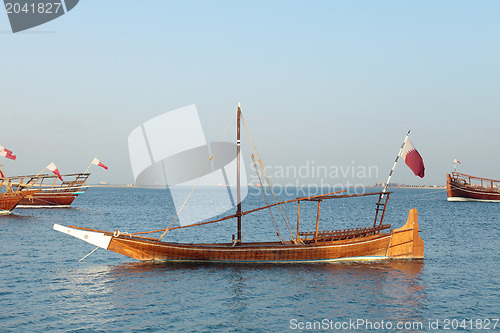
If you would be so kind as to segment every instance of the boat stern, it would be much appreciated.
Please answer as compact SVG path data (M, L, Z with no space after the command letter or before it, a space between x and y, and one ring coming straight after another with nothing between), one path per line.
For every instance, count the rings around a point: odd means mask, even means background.
M403 227L393 230L390 244L387 252L387 256L392 259L424 259L424 243L419 234L418 217L418 211L414 208L409 211L408 219Z

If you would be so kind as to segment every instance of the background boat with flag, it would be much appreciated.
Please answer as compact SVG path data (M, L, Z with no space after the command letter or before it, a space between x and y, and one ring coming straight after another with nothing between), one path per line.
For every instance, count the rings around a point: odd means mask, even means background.
M62 176L56 165L52 162L40 172L36 175L5 177L3 171L0 179L15 189L23 190L30 189L37 189L31 195L20 198L20 201L16 204L18 208L62 208L69 207L77 197L85 192L90 187L85 184L91 174L87 172L92 165L97 165L107 170L109 168L96 158L94 158L85 171L81 173L63 174ZM49 170L54 174L42 174L43 170Z
M386 192L386 186L382 192L355 194L344 193L345 190L315 196L301 197L286 201L277 201L272 185L249 133L239 105L236 112L237 121L236 150L236 160L237 202L236 213L215 220L173 227L173 223L193 192L188 195L184 203L170 222L167 228L145 232L123 233L117 230L112 232L72 226L54 225L54 230L68 234L96 246L95 250L103 248L142 261L175 261L241 263L289 263L357 260L408 259L422 259L424 255L424 244L419 234L416 209L411 209L406 222L402 227L392 230L390 225L383 224L390 192ZM319 226L321 204L324 200L367 197L378 196L373 224L367 227L332 230L331 227L322 231ZM240 191L240 124L242 120L249 138L252 162L258 166L255 170L261 184L263 178L276 203L243 212ZM278 231L279 242L243 242L243 217L256 211L269 210L274 224L273 208L278 209L290 234L290 240L284 240ZM182 243L166 242L162 240L167 233L177 229L200 226L227 220L236 219L236 234L232 236L232 241L223 243ZM413 146L409 146L408 133L402 145L390 174L389 179L402 152L406 162L415 173L423 178L423 161ZM314 231L301 231L301 203L307 201L317 202L316 224ZM285 205L297 203L297 218L295 231L284 209ZM157 239L143 235L161 233ZM215 157L216 148L209 161ZM406 160L411 155L411 164Z
M24 198L22 198L18 205L18 208L58 208L69 207L77 197L85 192L88 188L85 183L90 175L90 173L77 173L73 174L69 174L59 175L64 179L61 183L58 176L46 174L39 175L40 181L32 187L39 190L34 195ZM11 179L17 180L22 177L7 177Z
M447 182L446 186L447 192L447 201L473 201L496 202L500 202L500 180L491 179L473 176L457 172L452 172L451 174L447 174Z

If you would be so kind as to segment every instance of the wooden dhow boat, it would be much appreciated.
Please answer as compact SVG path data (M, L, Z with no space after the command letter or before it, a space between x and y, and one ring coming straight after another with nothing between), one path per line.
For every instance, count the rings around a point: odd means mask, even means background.
M33 195L22 197L19 203L16 208L60 208L69 207L78 195L82 194L87 190L88 186L84 185L91 173L75 173L62 175L64 181L58 182L58 176L54 175L45 174L21 176L9 177L0 178L0 181L10 182L13 187L38 189ZM26 179L30 179L29 181L25 182Z
M34 195L39 192L39 190L33 189L27 189L31 186L17 186L12 184L12 179L8 178L0 178L0 215L7 215L11 213L13 209L19 205L20 201L26 198L30 198ZM36 179L30 178L31 183L36 182Z
M342 191L308 197L301 197L291 200L279 202L247 211L242 210L240 191L240 118L244 120L239 105L237 111L237 138L236 142L237 176L237 206L236 213L216 220L175 227L152 231L132 233L122 233L118 231L105 231L79 227L54 224L53 229L72 236L94 245L95 249L102 248L142 261L199 262L243 263L293 263L364 260L403 259L424 259L424 244L419 234L416 209L411 209L406 222L402 227L392 230L390 225L383 224L384 217L390 193L385 191L373 193L355 194L346 194ZM243 217L254 212L275 207L280 208L293 202L297 202L297 224L295 232L290 232L291 240L285 241L278 235L281 241L271 242L244 242L242 238L242 223ZM356 228L321 231L319 226L320 203L325 200L361 197L365 196L378 196L373 225L363 228ZM235 218L238 230L230 243L178 243L162 241L163 235L175 229L199 226ZM306 201L316 201L318 206L315 231L300 231L300 203ZM161 233L160 237L156 238L143 236L149 233ZM259 157L259 165L263 165ZM265 168L261 169L265 176ZM255 162L253 153L251 158ZM268 188L272 191L272 185Z
M18 208L62 208L69 207L77 197L85 192L88 188L85 183L90 175L90 173L76 173L61 175L64 181L57 183L58 176L52 175L44 175L38 185L39 192L28 198L23 198L19 204ZM50 184L44 185L44 181Z
M491 179L473 176L456 172L452 172L451 174L447 174L447 201L472 201L495 202L500 202L500 180Z

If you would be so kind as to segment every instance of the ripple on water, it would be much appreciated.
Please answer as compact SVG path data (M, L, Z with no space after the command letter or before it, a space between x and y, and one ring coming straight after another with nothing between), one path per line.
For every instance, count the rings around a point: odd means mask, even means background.
M338 321L360 318L376 320L426 321L436 318L498 318L500 273L497 268L500 257L498 206L475 203L447 203L442 192L433 193L427 190L396 190L391 199L386 221L397 227L405 222L409 208L417 207L422 238L425 242L425 261L417 261L296 265L248 265L140 263L106 251L98 250L80 263L76 262L91 251L94 247L52 230L52 223L77 225L109 230L140 231L162 226L171 214L166 206L160 206L166 192L143 189L103 189L91 188L75 202L77 209L39 210L22 210L13 216L0 218L0 237L2 256L0 271L0 324L5 330L39 332L66 331L71 332L174 331L197 332L286 331L290 326L290 319L309 321L326 319ZM322 208L324 214L321 223L341 226L355 223L356 214L374 206L372 201L345 207L343 202ZM218 240L230 239L234 226L230 222L197 231L184 231L168 235L170 241L184 236L199 239L206 235ZM273 226L262 226L265 215L245 219L245 236L274 239L272 233L263 232ZM253 196L249 196L248 206L260 205ZM315 223L309 224L305 213L304 229ZM296 207L289 211L292 221ZM341 213L341 208L347 208L349 212Z

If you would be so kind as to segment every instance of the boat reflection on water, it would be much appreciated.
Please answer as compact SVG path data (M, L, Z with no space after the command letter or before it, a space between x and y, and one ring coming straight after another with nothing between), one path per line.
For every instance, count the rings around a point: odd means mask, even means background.
M110 274L117 278L124 277L131 277L138 274L182 273L183 274L192 271L207 270L222 271L238 271L242 272L249 271L265 273L279 273L284 272L303 275L307 272L325 275L332 277L340 277L342 274L349 273L357 274L361 279L366 273L366 278L373 279L378 275L390 276L396 278L419 278L424 266L424 260L406 260L402 261L386 260L366 262L348 262L316 264L274 264L270 263L258 264L232 264L196 263L180 262L176 263L166 262L135 262L125 263L114 266L110 269Z
M228 264L151 263L137 262L118 265L110 268L108 278L113 289L113 295L118 299L142 300L142 306L151 306L155 299L171 300L168 304L163 304L171 315L178 311L187 316L191 316L196 319L200 311L218 318L213 320L222 324L228 318L238 321L253 316L266 309L266 314L280 318L292 318L297 315L314 320L321 320L325 318L348 320L361 313L365 313L367 318L395 321L428 321L421 316L426 300L426 288L421 278L424 265L423 261L390 261L369 262L368 263L298 264L279 265L275 264Z
M116 330L147 329L163 331L235 331L235 326L241 331L281 331L289 329L291 319L318 321L328 320L343 321L362 319L377 321L417 321L426 324L429 319L425 317L427 301L426 288L422 278L425 266L424 261L389 261L318 264L233 264L146 263L142 262L125 263L117 265L91 265L58 272L52 291L64 296L58 299L68 307L68 312L65 316L70 318L75 308L85 312L90 316L71 319L76 325L92 329L111 322Z

